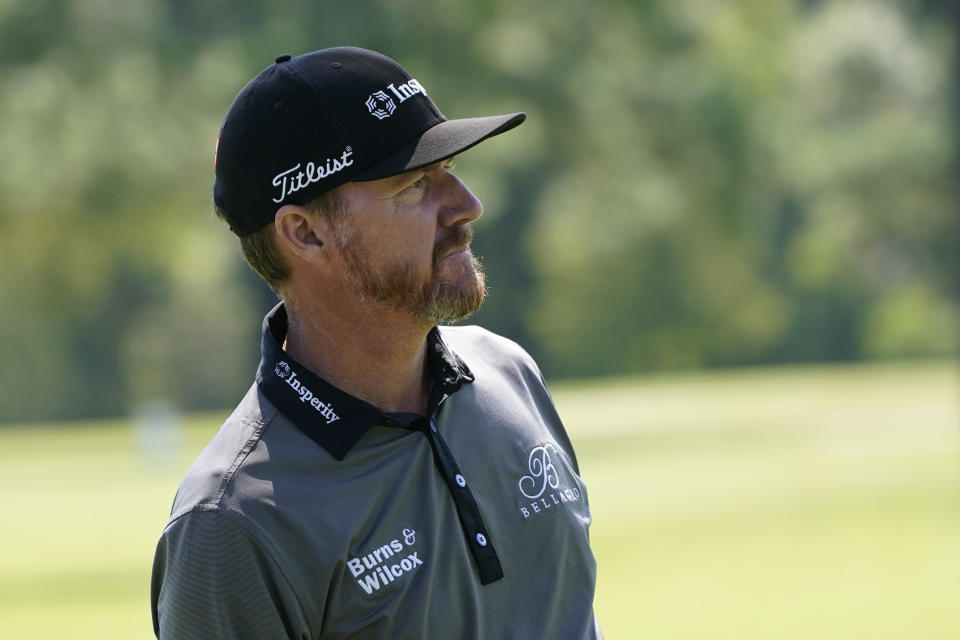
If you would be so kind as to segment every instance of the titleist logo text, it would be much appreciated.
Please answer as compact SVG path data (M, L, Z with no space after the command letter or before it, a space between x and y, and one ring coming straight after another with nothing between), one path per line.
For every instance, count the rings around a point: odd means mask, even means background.
M342 153L339 158L328 158L322 163L307 162L301 171L301 162L287 170L277 174L273 179L271 184L280 189L279 197L273 198L274 203L281 203L289 195L342 170L353 164L352 156L352 149L349 145Z

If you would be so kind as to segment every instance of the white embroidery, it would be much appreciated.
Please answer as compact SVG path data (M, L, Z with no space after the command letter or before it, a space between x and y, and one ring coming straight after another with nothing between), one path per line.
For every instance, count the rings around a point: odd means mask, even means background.
M300 397L300 401L308 404L326 419L327 425L339 419L339 416L335 413L332 404L324 403L318 398L298 379L296 374L285 361L281 361L275 367L275 371L276 375L285 381Z
M398 537L376 548L371 552L359 557L348 558L346 565L359 586L366 594L371 595L424 564L424 560L416 550L403 556L416 543L416 531L405 527L402 531L403 544Z
M277 174L272 181L272 186L281 188L279 197L272 200L276 203L281 203L289 195L342 170L353 164L351 147L347 146L339 158L328 158L322 163L307 162L302 172L300 162L289 169Z
M369 113L379 120L385 119L392 115L397 108L397 103L386 93L387 89L402 103L417 94L428 95L423 86L415 79L411 79L405 83L398 85L391 83L385 89L376 91L369 96L365 103Z
M550 450L556 451L555 446L547 442L547 444L533 448L529 454L528 467L531 474L522 477L519 483L520 492L526 497L532 499L539 498L544 492L548 484L552 488L557 488L559 484L559 477L550 455ZM526 483L532 491L539 485L540 489L535 493L528 493L524 487ZM537 483L540 478L542 482Z
M382 91L377 91L369 96L365 104L371 114L381 120L386 118L393 114L396 108L396 104L387 94Z
M549 442L532 448L528 457L528 467L530 474L521 477L518 486L522 495L530 501L519 507L520 513L525 520L559 505L579 501L583 495L577 483L577 479L570 462L562 450L553 443ZM566 470L564 476L569 487L562 485L557 465Z

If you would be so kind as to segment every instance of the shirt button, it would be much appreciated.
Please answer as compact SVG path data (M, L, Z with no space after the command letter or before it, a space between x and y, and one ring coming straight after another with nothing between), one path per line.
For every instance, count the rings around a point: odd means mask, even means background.
M435 433L437 433L437 429L433 421L430 421L430 426L431 430Z
M464 477L460 474L456 474L455 479L455 481L458 486L462 488L466 486L466 481Z
M483 533L477 533L475 537L477 542L480 547L486 547L487 543L487 540Z

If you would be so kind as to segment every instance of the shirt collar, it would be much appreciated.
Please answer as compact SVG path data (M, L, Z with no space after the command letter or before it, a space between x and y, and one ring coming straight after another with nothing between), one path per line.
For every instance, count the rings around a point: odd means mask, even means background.
M262 357L256 378L257 385L270 402L274 405L302 431L340 461L347 453L373 425L383 422L385 414L382 410L339 389L318 376L292 358L281 348L287 333L288 320L282 301L264 317L261 346ZM427 334L427 358L432 387L429 411L433 412L444 399L475 378L465 363L443 341L436 326Z

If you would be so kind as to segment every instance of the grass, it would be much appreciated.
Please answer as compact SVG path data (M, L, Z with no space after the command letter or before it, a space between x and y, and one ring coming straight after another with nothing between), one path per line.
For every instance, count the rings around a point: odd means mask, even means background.
M810 638L931 639L960 637L960 618L956 614L956 595L960 589L960 464L957 428L960 424L960 377L953 363L770 370L631 381L557 389L560 413L568 417L589 486L594 518L593 538L600 569L596 609L611 638Z
M931 363L735 371L559 384L553 392L577 449L594 516L592 538L600 569L596 609L608 638L734 639L953 639L960 636L955 600L960 586L960 373L953 363ZM180 477L224 416L190 416L180 441L144 443L128 421L19 426L0 429L0 484L6 515L0 534L0 638L150 638L149 573L154 546Z

